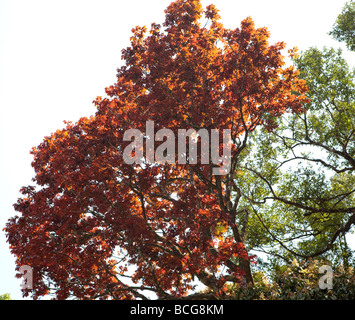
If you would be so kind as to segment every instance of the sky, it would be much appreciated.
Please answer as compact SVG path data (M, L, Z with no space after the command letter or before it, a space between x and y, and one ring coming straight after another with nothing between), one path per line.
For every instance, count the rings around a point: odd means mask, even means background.
M92 101L98 96L105 96L105 87L114 84L116 77L116 70L121 64L121 50L128 46L132 27L139 25L149 25L153 22L160 23L164 21L164 10L172 0L132 0L128 1L116 0L0 0L0 205L0 294L9 293L13 299L22 299L20 288L21 280L15 278L15 259L10 253L3 229L7 220L16 214L12 205L19 196L18 190L25 185L31 184L31 178L35 175L31 165L32 158L29 152L31 148L40 144L44 137L64 127L63 120L77 121L80 117L93 115L96 111ZM244 18L251 16L258 27L267 27L271 33L271 42L285 41L288 49L297 46L301 51L313 46L342 48L346 59L351 66L355 66L355 54L347 51L345 46L334 40L327 34L347 0L298 0L297 2L288 0L209 0L202 2L204 6L213 3L219 9L223 24L230 28L238 27Z

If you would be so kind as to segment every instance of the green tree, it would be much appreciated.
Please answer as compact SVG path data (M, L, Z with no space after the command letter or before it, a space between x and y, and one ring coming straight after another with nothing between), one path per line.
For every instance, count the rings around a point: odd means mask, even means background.
M335 39L339 41L344 42L349 50L355 51L355 2L351 1L345 5L341 13L338 17L333 27L333 29L330 33Z
M236 176L237 184L242 186L245 215L240 217L239 223L245 226L245 232L248 236L249 246L255 250L271 254L278 261L283 260L290 262L294 257L303 259L321 256L331 257L334 262L349 265L352 261L352 253L348 246L345 236L355 223L355 101L355 72L349 68L346 62L341 56L341 50L311 48L294 60L302 78L306 80L309 88L310 103L305 106L305 113L296 115L288 114L278 121L279 127L272 132L262 129L255 132L245 158L243 168L243 174Z

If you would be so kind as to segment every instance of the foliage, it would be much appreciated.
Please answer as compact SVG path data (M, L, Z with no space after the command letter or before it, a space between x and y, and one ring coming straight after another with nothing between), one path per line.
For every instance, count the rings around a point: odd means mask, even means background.
M350 2L346 3L341 13L338 17L332 31L330 33L335 39L339 41L344 42L349 50L355 51L355 2L352 0Z
M12 300L9 293L4 294L0 295L0 300Z
M330 265L327 261L312 260L298 261L294 259L291 265L277 265L269 276L259 271L255 275L255 285L246 289L238 285L230 286L228 289L230 296L239 300L309 300L355 300L355 274L353 266L345 267L340 264L333 270L332 289L321 289L319 285L319 281L322 275L319 271L322 265Z
M240 204L243 194L236 184L250 134L259 127L271 132L277 127L277 119L286 112L301 113L307 100L305 81L298 78L298 73L293 66L286 67L281 52L285 47L284 43L268 44L269 33L266 28L256 28L251 18L243 20L240 27L233 30L225 28L220 22L217 9L212 5L203 10L199 0L177 0L166 9L166 18L163 25L153 23L149 32L146 27L134 27L130 46L122 51L123 66L118 69L117 82L106 90L108 98L96 98L97 112L93 117L80 119L77 123L68 123L65 129L56 131L33 150L36 186L22 187L23 196L14 206L21 215L10 218L6 230L12 253L17 256L17 266L28 265L34 268L34 289L31 293L34 298L51 293L58 299L76 298L83 299L146 299L145 292L152 292L162 299L183 297L194 290L194 280L198 280L213 291L216 296L221 294L227 281L238 283L253 283L251 268L253 258L248 249L244 223L239 224L239 216L249 216ZM175 133L180 129L230 129L232 133L231 172L223 176L211 175L214 164L200 164L154 163L145 158L141 164L128 164L123 161L123 152L127 144L123 140L124 132L132 128L145 132L146 121L154 121L157 128L169 128Z
M118 69L117 82L106 89L107 97L98 97L94 102L97 107L96 115L73 123L45 138L43 142L32 150L35 185L21 188L22 196L14 206L19 215L10 219L5 228L12 253L16 256L17 268L26 264L33 268L34 291L24 289L24 295L32 294L34 299L52 293L56 299L146 299L149 291L161 299L196 297L271 299L307 299L350 298L353 291L353 255L346 241L346 235L355 223L355 81L355 73L341 56L341 51L311 48L298 57L296 49L288 50L296 66L286 67L282 53L285 43L268 44L269 34L267 28L256 28L251 18L243 20L240 27L232 30L221 25L217 9L212 5L204 9L198 0L177 0L167 8L165 21L162 25L153 23L149 31L146 27L134 27L130 46L122 51L123 66ZM177 136L178 129L232 130L230 172L222 176L212 174L216 163L180 164L175 156L175 161L156 162L150 157L147 136L141 163L128 164L124 160L124 150L131 141L124 141L124 135L130 128L146 132L147 121L154 121L156 131L167 127ZM335 286L332 292L323 292L317 286L319 261L326 259L335 266L344 265L335 270ZM256 266L254 253L262 251L269 255L269 267ZM208 287L205 292L196 292L196 280ZM163 141L156 139L155 147L168 151ZM295 258L306 261L291 264Z
M355 222L355 191L354 187L355 151L355 72L349 68L340 50L310 48L300 56L294 58L295 64L300 72L300 77L306 80L309 90L307 94L310 99L303 114L286 114L280 119L278 128L271 132L261 129L254 132L243 170L243 174L236 177L238 185L243 187L244 200L243 205L249 212L249 233L248 246L256 250L269 253L290 263L294 257L306 259L323 255L333 255L332 259L341 259L345 266L354 258L348 247L345 237Z

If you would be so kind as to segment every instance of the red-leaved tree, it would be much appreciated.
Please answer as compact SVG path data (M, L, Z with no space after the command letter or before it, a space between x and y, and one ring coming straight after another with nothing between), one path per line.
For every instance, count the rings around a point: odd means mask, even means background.
M33 268L33 290L24 290L25 296L31 292L34 299L53 292L58 300L73 297L81 299L145 299L149 292L162 299L189 297L223 297L226 282L253 284L250 265L253 261L246 247L242 227L236 224L236 216L244 213L238 206L240 192L233 179L238 173L238 163L241 152L247 145L248 135L260 125L272 130L275 126L274 119L288 111L301 113L307 88L293 67L286 67L281 51L285 48L284 43L268 44L269 33L266 28L256 28L251 18L246 18L236 30L224 28L215 7L211 5L204 10L198 0L176 0L166 10L166 18L163 25L153 23L149 31L144 27L134 27L130 46L122 51L123 66L118 69L117 82L106 90L107 98L96 98L97 113L89 118L81 118L77 123L66 123L66 128L54 133L32 150L35 186L22 187L23 196L14 207L21 214L10 219L6 227L7 237L18 266L28 265ZM211 174L216 163L178 164L178 155L174 163L143 162L130 164L124 161L124 150L129 143L122 138L128 129L137 129L144 133L147 121L154 121L155 131L165 128L172 130L176 135L179 129L231 129L230 172L224 175ZM196 280L208 287L208 293L194 293Z

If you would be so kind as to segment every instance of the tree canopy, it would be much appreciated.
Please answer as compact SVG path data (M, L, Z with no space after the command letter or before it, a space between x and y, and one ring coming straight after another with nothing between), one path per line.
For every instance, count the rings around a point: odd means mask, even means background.
M279 268L280 261L290 263L295 259L323 258L327 257L350 266L352 257L345 238L355 221L354 177L355 159L355 121L354 70L350 70L339 50L311 48L299 57L296 49L287 50L294 63L290 67L285 64L285 43L270 44L267 28L257 28L249 16L234 30L223 27L216 7L211 5L204 9L198 0L176 0L166 10L165 23L132 29L131 45L122 51L123 66L117 69L117 82L106 89L106 97L97 97L94 103L98 109L94 116L66 123L66 128L50 135L38 146L33 148L34 185L21 188L22 196L14 206L19 215L10 219L5 230L18 267L29 264L33 269L33 290L24 289L24 294L38 298L49 293L58 299L147 299L152 292L160 299L183 298L224 298L236 295L236 288L255 287L257 252L265 252L274 259L273 268ZM231 131L229 169L224 175L212 174L218 166L210 157L208 163L201 161L205 147L199 138L197 163L191 163L191 150L185 154L186 163L180 163L176 157L171 158L166 147L167 136L158 138L159 129L169 129L176 137L180 129ZM126 132L133 129L143 133L144 152L139 162L127 163L124 154L131 141L124 138ZM159 149L170 161L158 162L148 153ZM154 122L153 137L147 134L147 122ZM225 145L221 135L216 149L221 153ZM202 292L196 289L196 283L202 283L207 289ZM150 139L155 139L154 150L149 150ZM131 150L133 155L141 151L137 147Z
M346 4L341 13L338 17L330 34L337 40L345 43L348 49L355 52L355 2L352 0Z

